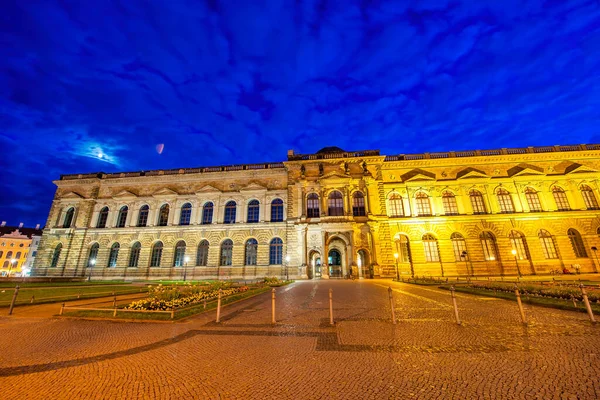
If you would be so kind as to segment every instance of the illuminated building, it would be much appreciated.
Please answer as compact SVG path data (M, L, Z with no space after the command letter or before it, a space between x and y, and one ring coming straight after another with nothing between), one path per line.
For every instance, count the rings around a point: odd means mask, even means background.
M331 146L313 154L296 154L290 151L286 162L109 174L65 175L55 182L58 187L35 265L36 275L149 278L186 277L192 278L249 278L270 275L283 276L287 266L291 278L342 277L351 273L357 277L385 277L419 275L453 276L551 273L566 268L574 272L596 272L599 266L595 248L600 247L599 189L600 145L576 145L397 155L383 156L376 150L348 152Z
M22 273L29 271L36 256L36 251L42 235L42 230L39 229L39 225L35 228L24 228L22 223L17 227L6 226L4 221L0 227L0 276L22 276Z

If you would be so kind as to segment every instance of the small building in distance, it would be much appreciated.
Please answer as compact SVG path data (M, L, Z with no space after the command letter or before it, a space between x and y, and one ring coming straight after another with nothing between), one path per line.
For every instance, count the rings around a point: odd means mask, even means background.
M33 265L42 234L39 223L35 228L25 228L22 223L17 227L13 226L9 226L3 221L0 227L0 276L6 277L11 276L19 276L28 275Z

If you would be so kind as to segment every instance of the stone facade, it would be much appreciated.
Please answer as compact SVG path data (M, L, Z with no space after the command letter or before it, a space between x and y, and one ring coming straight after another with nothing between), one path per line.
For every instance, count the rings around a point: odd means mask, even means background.
M66 175L61 177L35 263L35 275L90 276L95 279L115 277L144 278L247 278L288 275L297 279L324 277L385 277L419 275L453 276L549 273L558 270L598 272L597 249L600 245L599 191L600 145L581 145L381 156L377 150L350 152L328 147L314 154L295 154L290 150L287 162L113 174ZM212 221L205 221L205 208L212 202ZM147 205L147 223L140 227L140 214ZM160 212L168 204L168 212ZM235 209L235 221L230 221Z

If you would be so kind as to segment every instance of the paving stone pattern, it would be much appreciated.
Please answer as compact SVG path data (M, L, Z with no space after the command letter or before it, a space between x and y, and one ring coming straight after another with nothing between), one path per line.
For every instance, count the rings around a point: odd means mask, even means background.
M121 399L126 398L201 399L378 399L382 398L455 399L477 398L488 399L600 399L600 335L600 326L591 325L586 314L527 306L528 327L521 324L516 303L457 293L462 326L455 325L450 293L430 286L416 286L380 280L344 281L323 281L298 282L277 290L277 325L271 325L271 294L267 293L222 309L222 323L215 325L213 312L176 323L161 323L35 318L23 308L11 317L0 317L0 386L2 399ZM393 287L397 324L392 325L387 288ZM329 326L328 291L333 288L335 326Z

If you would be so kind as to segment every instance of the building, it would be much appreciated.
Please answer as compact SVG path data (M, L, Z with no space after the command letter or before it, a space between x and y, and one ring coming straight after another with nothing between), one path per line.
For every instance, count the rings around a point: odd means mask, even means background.
M27 275L33 265L33 261L36 256L37 248L41 239L42 231L38 225L34 228L24 228L22 223L17 227L6 226L4 220L0 226L0 276L20 276Z
M35 264L35 275L89 276L95 278L246 278L287 275L299 279L343 277L352 274L357 277L386 277L420 275L444 276L542 274L566 270L586 272L598 272L597 249L600 245L599 171L600 167L600 145L573 145L380 156L378 150L347 152L333 146L312 154L297 154L290 150L285 162L107 174L61 175Z

